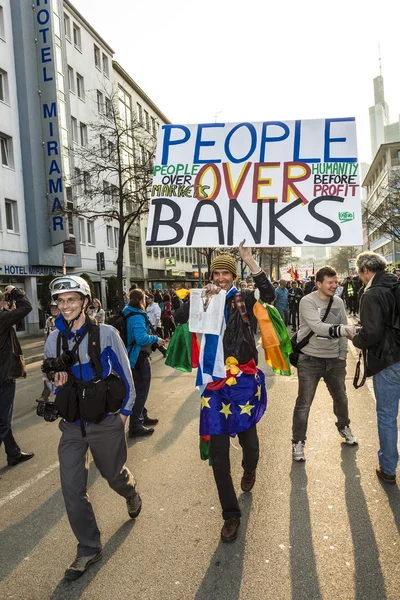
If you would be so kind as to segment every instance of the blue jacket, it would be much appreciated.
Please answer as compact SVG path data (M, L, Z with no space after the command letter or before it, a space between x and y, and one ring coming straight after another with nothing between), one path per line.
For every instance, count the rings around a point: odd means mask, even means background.
M158 335L150 335L148 333L150 325L146 312L142 310L127 305L123 310L124 315L138 315L127 318L127 340L128 344L127 348L129 356L131 368L135 367L139 354L143 347L150 345L158 341Z

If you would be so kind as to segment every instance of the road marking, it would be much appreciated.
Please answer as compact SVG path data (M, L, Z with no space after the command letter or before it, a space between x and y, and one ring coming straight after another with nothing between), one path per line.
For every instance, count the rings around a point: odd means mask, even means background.
M54 470L60 466L58 461L29 480L24 484L16 489L0 500L0 507L1 507L22 493L27 489L33 485L38 481L50 473Z

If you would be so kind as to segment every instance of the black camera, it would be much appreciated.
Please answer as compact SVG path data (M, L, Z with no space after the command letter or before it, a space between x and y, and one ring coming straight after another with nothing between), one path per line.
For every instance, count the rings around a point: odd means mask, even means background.
M154 353L157 349L165 358L167 352L166 348L163 346L159 346L156 342L151 345L151 349Z
M76 362L76 357L74 353L70 351L66 351L58 357L54 358L49 358L44 360L41 368L43 373L44 373L49 381L54 382L54 377L57 372L69 372L71 368Z
M38 404L37 408L36 413L39 417L43 417L45 421L50 422L54 422L59 416L58 410L54 402L47 401L43 400L35 400Z

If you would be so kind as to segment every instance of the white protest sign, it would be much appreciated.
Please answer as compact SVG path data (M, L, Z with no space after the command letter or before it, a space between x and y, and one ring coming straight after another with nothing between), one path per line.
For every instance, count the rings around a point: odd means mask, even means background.
M237 246L245 238L248 246L341 246L362 244L362 231L359 168L357 154L355 118L345 118L249 123L216 123L196 125L164 125L160 127L154 171L147 239L147 246L187 246L200 247Z
M224 317L224 312L226 295L226 291L222 290L217 294L207 297L205 289L192 289L190 293L189 331L198 333L202 333L220 335Z

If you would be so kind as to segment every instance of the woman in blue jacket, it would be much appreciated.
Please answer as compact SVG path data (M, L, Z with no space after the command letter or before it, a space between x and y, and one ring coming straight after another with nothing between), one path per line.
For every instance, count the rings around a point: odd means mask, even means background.
M129 437L145 436L150 435L154 432L154 428L149 426L154 425L158 423L158 419L152 419L148 417L145 405L149 392L151 380L151 372L149 358L151 351L151 346L155 343L163 346L164 340L156 335L149 335L150 325L145 308L145 295L143 290L137 288L130 293L129 303L123 310L124 315L128 316L127 323L128 351L132 373L136 391L136 398L130 418L129 427Z

